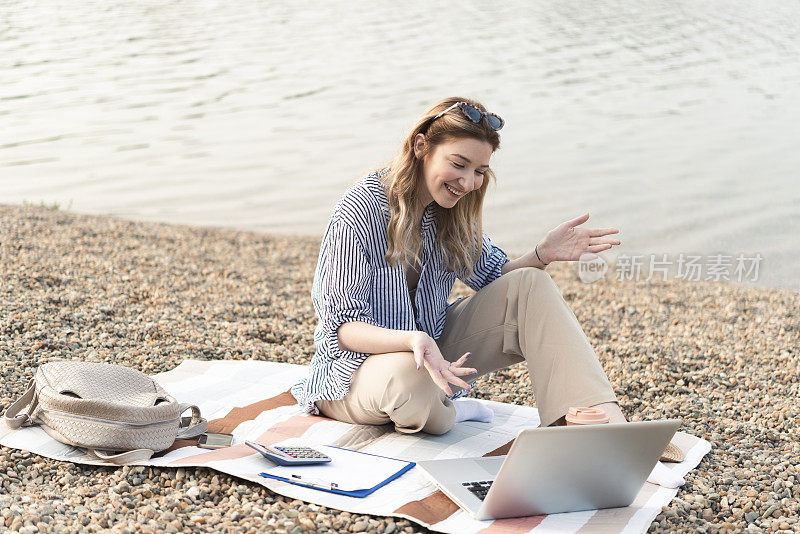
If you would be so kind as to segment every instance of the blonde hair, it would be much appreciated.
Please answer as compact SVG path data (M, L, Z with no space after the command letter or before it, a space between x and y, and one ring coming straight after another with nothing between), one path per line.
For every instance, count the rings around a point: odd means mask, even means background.
M405 137L399 151L388 166L390 219L387 228L388 247L385 259L393 268L400 262L412 263L422 268L422 243L420 214L413 211L420 197L420 188L426 187L422 170L426 159L440 144L463 138L472 138L490 143L493 152L499 148L500 141L498 133L489 126L484 117L476 124L457 108L432 121L433 117L459 101L467 102L482 111L486 111L485 107L477 101L461 97L448 97L429 107L417 120L411 130ZM466 194L452 208L446 209L434 204L437 229L436 243L444 255L445 264L450 271L458 272L466 268L466 277L473 275L473 267L480 257L482 250L482 207L490 179L497 181L491 169L487 169L481 187ZM420 133L424 134L426 139L424 151L420 158L415 155L414 148L415 137Z

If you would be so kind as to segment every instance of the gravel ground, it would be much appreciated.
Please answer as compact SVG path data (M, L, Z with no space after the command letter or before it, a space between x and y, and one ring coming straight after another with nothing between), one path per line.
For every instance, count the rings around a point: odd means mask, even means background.
M251 359L307 363L312 355L315 318L309 294L319 245L318 238L126 221L114 218L80 215L34 206L0 206L0 357L3 409L19 396L38 365L57 357L124 364L152 374L172 369L184 359ZM571 263L548 268L584 327L616 389L625 413L632 419L682 418L682 429L711 441L714 449L686 479L686 485L655 520L648 531L799 531L798 430L798 356L800 291L755 289L724 283L670 281L658 283L604 281L589 285L580 282ZM3 447L0 451L0 525L21 532L54 531L94 532L110 528L127 532L226 531L273 531L428 532L408 521L350 514L280 497L264 488L209 469L113 468L74 465ZM510 403L533 404L526 370L522 364L480 379L475 396ZM470 290L459 283L451 297L469 294Z

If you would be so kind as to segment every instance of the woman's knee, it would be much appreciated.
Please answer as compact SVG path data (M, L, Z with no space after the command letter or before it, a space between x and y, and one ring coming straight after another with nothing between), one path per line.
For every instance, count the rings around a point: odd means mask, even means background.
M552 278L548 272L542 269L534 267L523 267L516 269L508 274L516 273L520 278L535 279L543 279L552 281Z
M419 394L425 391L436 387L427 371L423 366L417 370L413 352L403 352L374 354L366 360L373 369L370 375L370 379L379 381L385 385L386 393L393 396L400 395L409 395L413 393Z
M380 375L371 374L370 379L380 380L384 387L379 403L381 411L387 415L395 424L398 431L408 433L422 431L432 434L444 434L454 425L454 414L452 408L452 403L436 385L424 367L417 369L412 352L397 352L370 356L369 360L378 357L373 363L380 367Z
M534 267L524 267L514 270L519 271L517 280L518 280L520 292L534 292L538 288L540 293L543 287L550 291L554 290L560 295L560 290L548 272Z

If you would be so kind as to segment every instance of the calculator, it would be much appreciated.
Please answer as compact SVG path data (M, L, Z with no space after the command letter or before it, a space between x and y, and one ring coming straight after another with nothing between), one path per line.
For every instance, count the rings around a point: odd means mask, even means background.
M288 466L307 465L330 462L331 458L323 453L310 447L302 446L266 446L250 441L245 440L245 444L262 454L265 457L280 465Z

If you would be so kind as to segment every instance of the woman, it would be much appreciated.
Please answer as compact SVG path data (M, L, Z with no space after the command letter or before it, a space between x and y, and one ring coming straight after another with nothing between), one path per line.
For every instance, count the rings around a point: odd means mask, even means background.
M292 394L308 412L355 424L393 424L398 432L442 434L464 419L490 421L492 412L475 400L457 398L468 393L477 377L524 360L527 364L542 426L562 423L570 406L595 406L604 410L613 422L625 422L612 388L584 332L545 268L554 261L576 261L582 253L604 251L620 241L603 237L618 232L616 228L588 229L576 227L588 219L588 214L557 226L529 253L512 260L482 232L482 205L492 172L488 162L498 146L503 120L472 99L449 97L432 106L417 121L390 167L369 174L349 189L336 205L322 241L311 294L319 320L314 336L316 349L308 376L292 387ZM446 300L457 277L477 293L448 304Z

